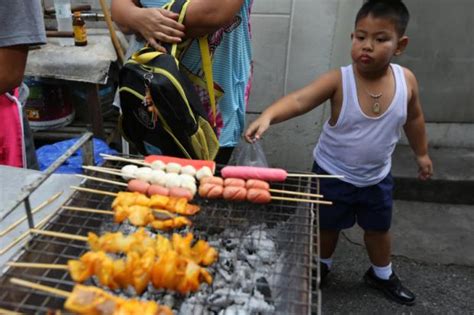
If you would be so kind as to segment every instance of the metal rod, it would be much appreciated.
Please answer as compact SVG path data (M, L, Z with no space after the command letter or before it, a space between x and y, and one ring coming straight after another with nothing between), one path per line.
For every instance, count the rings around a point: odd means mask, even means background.
M25 203L25 207L27 219L29 227L30 228L34 228L34 221L31 206L29 199L29 197L27 197L24 202Z
M18 198L11 208L5 211L0 220L1 221L11 214L20 204L22 202L27 198L55 171L73 154L88 140L94 135L88 131L70 148L60 157L41 174L37 179L23 189Z

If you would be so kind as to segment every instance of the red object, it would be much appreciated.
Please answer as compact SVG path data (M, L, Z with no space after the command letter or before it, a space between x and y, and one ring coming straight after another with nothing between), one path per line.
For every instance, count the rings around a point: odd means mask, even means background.
M225 200L236 201L245 201L246 199L247 191L245 187L227 186L228 187L224 187L223 193L223 197Z
M224 186L244 187L246 187L246 183L244 179L238 178L226 178L224 181Z
M184 188L178 187L171 187L169 190L169 194L171 197L182 198L186 198L187 201L189 201L193 199L193 197L192 193L188 190Z
M247 195L246 197L248 201L253 203L262 204L269 203L271 200L271 196L269 192L269 191L262 189L252 188L247 191Z
M261 180L255 179L249 179L248 181L247 179L246 186L244 186L248 189L255 188L260 189L269 190L270 186L267 182Z
M152 186L151 184L147 191L147 195L150 196L156 195L169 196L170 194L170 192L168 188L158 185L153 184Z
M253 167L249 166L225 166L221 171L222 176L225 178L231 178L254 179L258 179L262 180L269 181L281 182L286 180L288 174L284 169L274 168Z
M214 161L204 160L198 160L179 158L167 156L159 155L152 155L145 157L145 163L151 163L157 160L159 160L165 163L166 164L171 162L176 163L182 166L192 165L196 170L198 170L205 166L209 167L213 173L215 172L216 164Z
M13 96L5 94L0 95L0 116L2 120L2 125L0 129L0 164L16 167L23 167L23 134L21 118L19 111L21 107L16 98L18 91L16 88Z
M140 192L138 193L146 194L149 188L150 188L150 184L141 180L133 179L128 182L128 186L127 187L129 191L134 192Z

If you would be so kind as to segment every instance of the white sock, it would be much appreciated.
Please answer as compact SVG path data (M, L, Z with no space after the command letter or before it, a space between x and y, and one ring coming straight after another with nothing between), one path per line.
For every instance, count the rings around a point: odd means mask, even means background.
M372 267L374 272L377 277L384 280L388 280L392 273L392 265L391 263L388 265L383 267L379 267L372 264Z
M333 259L332 258L328 258L324 259L325 258L320 258L320 262L324 263L328 268L328 269L332 269L331 268L333 262Z

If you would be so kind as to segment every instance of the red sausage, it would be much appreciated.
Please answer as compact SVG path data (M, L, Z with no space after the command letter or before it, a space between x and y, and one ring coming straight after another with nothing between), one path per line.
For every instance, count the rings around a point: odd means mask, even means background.
M192 193L188 190L184 188L178 187L173 187L169 189L169 196L174 197L183 198L183 197L187 199L189 201L193 199L193 197Z
M269 183L266 182L262 180L254 179L248 179L246 183L246 187L247 189L254 188L260 189L269 190L270 186Z
M224 181L224 186L245 187L245 180L238 178L226 178Z
M223 194L223 198L227 200L236 201L243 201L246 199L247 191L244 187L226 186L228 187L224 187Z
M213 199L218 199L222 198L223 190L224 190L223 186L215 184L209 183L204 183L206 184L201 184L199 187L199 195L204 198Z
M210 176L212 177L203 177L200 181L200 185L202 185L208 183L214 184L222 186L224 185L224 179L220 177Z
M155 184L151 185L150 186L147 191L147 195L149 196L156 195L169 196L169 189L165 187L158 185L153 185Z
M268 203L271 201L271 196L268 190L253 188L252 188L248 190L246 198L249 202L261 204Z
M257 179L269 181L274 181L278 182L285 181L288 175L286 171L282 169L274 168L255 167L247 166L225 166L221 171L221 175L225 178L232 178L253 179Z
M134 192L138 192L144 194L146 194L148 189L150 186L150 184L144 181L136 179L133 179L129 181L127 187L129 191Z

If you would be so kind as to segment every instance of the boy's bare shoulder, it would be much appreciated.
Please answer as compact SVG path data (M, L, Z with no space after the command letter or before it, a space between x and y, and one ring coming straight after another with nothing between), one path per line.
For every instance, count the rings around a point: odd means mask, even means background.
M402 68L404 72L405 77L409 84L413 85L417 85L417 81L416 77L413 72L409 69L405 67L402 67Z

